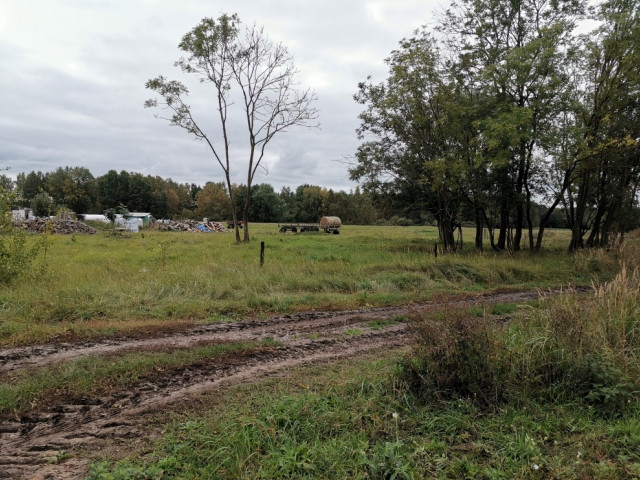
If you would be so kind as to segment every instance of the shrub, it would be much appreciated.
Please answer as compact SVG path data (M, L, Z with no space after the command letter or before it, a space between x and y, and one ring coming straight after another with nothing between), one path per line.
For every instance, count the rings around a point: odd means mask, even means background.
M46 217L51 216L55 206L55 203L53 199L50 195L45 192L40 192L31 200L30 206L34 214L39 217Z
M433 396L440 399L447 400L457 397L467 397L484 406L500 403L504 396L501 381L504 375L501 371L504 363L500 360L502 347L495 340L499 334L497 326L488 319L473 317L465 310L447 309L449 317L438 319L413 319L412 329L418 341L416 349L402 364L403 379L407 382L411 390L420 397L426 399Z
M30 246L25 232L13 227L10 206L10 201L9 194L0 189L0 284L7 284L20 276L30 270L32 263L43 245L44 239L41 239Z

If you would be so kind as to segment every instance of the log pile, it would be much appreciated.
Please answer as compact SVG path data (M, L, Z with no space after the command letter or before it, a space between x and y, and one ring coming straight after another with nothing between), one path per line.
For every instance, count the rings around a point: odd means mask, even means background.
M20 221L12 223L16 227L30 232L39 233L49 232L55 234L65 234L69 235L76 234L96 234L97 230L81 222L70 220L55 219L51 220L42 218L35 218L27 220Z
M218 222L209 221L205 222L201 221L189 220L174 221L170 220L161 220L154 223L151 227L163 231L175 231L198 232L206 233L217 232L226 232L227 230L223 225Z

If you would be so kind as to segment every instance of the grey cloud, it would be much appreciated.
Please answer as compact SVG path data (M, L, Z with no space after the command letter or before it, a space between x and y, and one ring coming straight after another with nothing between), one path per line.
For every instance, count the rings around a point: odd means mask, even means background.
M302 2L298 0L256 1L243 0L214 4L201 0L185 0L179 3L167 0L93 2L60 0L62 20L55 18L59 9L53 7L33 17L26 13L36 4L31 0L12 5L13 20L32 23L17 26L29 30L34 38L6 36L17 29L0 32L0 100L4 106L0 118L0 166L11 166L10 174L34 170L50 171L60 166L85 166L98 176L111 169L135 171L191 183L222 181L222 173L205 144L193 140L183 131L153 117L153 112L141 105L151 95L144 87L145 81L160 74L190 83L172 64L180 55L177 45L181 37L203 17L237 12L245 23L263 25L268 36L285 44L295 56L301 79L323 77L317 88L321 129L291 129L272 144L267 157L268 175L260 172L254 181L271 183L276 189L308 183L344 190L355 188L341 159L354 154L358 144L355 133L361 107L352 100L358 83L371 74L379 81L386 75L383 61L401 38L407 36L426 19L417 18L425 11L425 2L380 2L394 7L393 23L381 24L368 14L366 1L344 1ZM190 102L215 138L215 122L209 119L213 107L205 91L194 85ZM245 182L241 147L233 152L239 167L234 168L234 182ZM245 139L240 120L232 145L239 148Z

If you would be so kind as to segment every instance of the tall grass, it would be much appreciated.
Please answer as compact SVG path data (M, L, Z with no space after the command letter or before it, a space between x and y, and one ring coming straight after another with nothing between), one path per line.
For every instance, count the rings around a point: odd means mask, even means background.
M628 406L637 402L640 389L640 271L637 267L630 273L625 263L614 280L593 287L588 295L566 295L544 301L541 306L515 318L508 325L498 324L490 318L477 319L464 310L452 310L445 319L414 318L413 328L419 340L417 349L404 363L405 378L422 399L434 396L447 400L454 398L469 398L481 406L495 407L505 402L538 398L550 401L577 401L607 415L622 415Z

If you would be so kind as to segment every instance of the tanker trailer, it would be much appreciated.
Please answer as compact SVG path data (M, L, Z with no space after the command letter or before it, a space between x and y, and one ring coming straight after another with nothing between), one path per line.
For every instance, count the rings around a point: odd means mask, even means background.
M327 233L340 234L339 228L341 227L341 221L339 217L329 216L323 216L320 221L320 228Z

